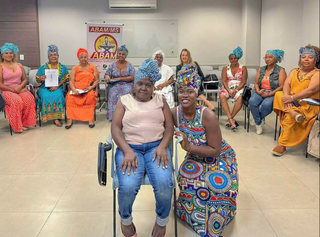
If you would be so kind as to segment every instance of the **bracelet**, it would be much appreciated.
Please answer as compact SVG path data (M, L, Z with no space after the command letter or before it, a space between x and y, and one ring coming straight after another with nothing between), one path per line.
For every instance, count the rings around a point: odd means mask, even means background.
M292 101L294 101L292 94L291 97Z
M192 147L192 145L190 145L190 149L188 153L191 153Z

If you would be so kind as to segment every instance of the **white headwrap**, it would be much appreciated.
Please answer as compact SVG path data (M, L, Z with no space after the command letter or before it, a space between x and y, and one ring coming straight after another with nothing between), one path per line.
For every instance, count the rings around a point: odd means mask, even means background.
M153 54L152 59L156 59L155 58L157 54L161 54L164 60L165 56L165 53L163 52L165 51L159 50L157 51Z

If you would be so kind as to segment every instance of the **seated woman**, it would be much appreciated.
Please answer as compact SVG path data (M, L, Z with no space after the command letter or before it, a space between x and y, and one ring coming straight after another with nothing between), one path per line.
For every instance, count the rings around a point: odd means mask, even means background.
M107 119L111 121L113 116L113 112L115 108L120 97L123 95L131 93L133 89L133 83L135 72L133 65L129 62L125 60L128 55L128 50L124 44L117 49L118 55L118 61L112 64L107 70L105 74L105 81L109 83L108 86L108 102L107 115Z
M281 62L284 56L284 51L276 49L274 50L268 50L265 55L265 60L266 66L261 67L258 71L255 80L255 92L249 100L249 104L250 110L253 116L256 126L256 132L259 136L263 131L263 119L273 111L273 102L275 93L282 90L284 81L286 77L286 73L284 68L280 67L277 63Z
M5 107L5 112L8 120L14 132L20 133L32 126L36 126L35 100L34 97L25 87L27 84L27 78L23 66L19 63L17 63L17 54L19 50L17 46L11 43L5 43L1 48L0 80L0 89L4 98L6 104Z
M319 61L320 51L318 47L310 45L308 45L299 49L299 63L300 67L293 69L285 81L282 91L276 92L274 100L274 111L279 115L279 119L282 130L282 132L278 140L278 145L273 150L273 154L277 156L282 156L286 151L286 147L293 147L298 145L305 141L318 115L319 107L309 105L305 102L299 102L300 99L307 98L320 99L319 68Z
M221 133L217 118L211 110L197 104L196 100L201 81L196 72L196 68L192 65L185 65L179 73L177 77L178 89L178 97L180 106L171 110L175 126L181 131L175 134L182 136L181 147L187 152L184 160L179 169L179 174L177 179L180 190L180 194L177 203L177 215L193 229L199 236L221 236L223 231L226 226L234 217L236 213L236 199L238 191L238 172L235 152L226 141L222 139Z
M183 66L188 64L192 64L195 66L199 76L200 76L201 82L204 80L204 75L198 63L197 62L192 60L191 54L189 50L187 49L183 49L180 54L180 64L176 66L176 76ZM215 110L214 106L210 103L204 95L202 85L201 83L199 90L198 91L198 98L202 100L207 107L212 110L215 111Z
M66 102L67 116L68 120L65 128L70 129L73 124L73 120L89 121L89 127L92 128L95 126L94 121L94 112L97 100L97 93L92 89L95 89L97 84L99 81L99 73L96 67L92 64L88 64L88 53L86 49L80 48L78 49L77 56L80 62L80 63L73 68L70 74L70 90L66 97Z
M173 89L171 85L174 81L174 77L173 79L174 74L173 70L168 66L162 63L165 57L165 56L164 52L162 50L158 50L153 54L152 58L158 61L158 67L160 71L161 75L161 79L155 83L155 93L157 93L164 96L170 108L172 108L175 106L173 93Z
M140 66L135 76L133 93L122 96L119 101L115 109L111 127L112 136L118 147L116 153L116 169L119 180L118 198L119 208L119 212L121 219L121 227L123 235L127 237L132 236L137 236L135 227L132 221L132 206L136 196L140 188L143 177L147 174L153 187L156 201L156 211L157 215L155 224L152 232L154 237L164 237L169 218L169 214L171 206L172 190L172 168L170 151L168 147L173 135L173 124L170 110L166 102L161 95L154 93L154 83L161 78L158 67L157 61L150 59L146 59Z
M222 108L225 112L228 118L228 122L227 122L226 126L231 128L232 130L239 126L234 118L241 109L242 105L242 97L243 89L246 84L247 80L247 68L244 66L239 64L239 59L243 56L243 52L241 48L237 47L236 49L232 51L229 55L230 64L224 67L222 71L222 81L224 88L220 92L220 100ZM230 114L230 109L227 101L230 97L235 100L235 104L231 113Z
M54 124L59 127L62 127L61 119L65 118L64 108L65 106L65 100L63 92L63 84L69 80L69 73L66 67L62 64L58 62L59 56L58 47L54 45L48 45L48 58L49 62L41 66L38 70L36 75L36 79L39 84L36 90L39 98L37 105L37 112L39 112L41 107L41 121L46 122L49 120L54 120ZM58 86L51 87L47 87L45 84L46 79L45 70L49 69L58 69Z

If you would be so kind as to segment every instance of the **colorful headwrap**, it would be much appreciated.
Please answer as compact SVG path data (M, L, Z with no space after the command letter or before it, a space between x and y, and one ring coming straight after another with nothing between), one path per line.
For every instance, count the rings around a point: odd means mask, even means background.
M145 78L149 77L150 81L154 83L159 80L161 79L161 74L159 71L158 67L158 63L157 61L150 58L142 62L135 75L134 84L136 84L136 82L144 78Z
M189 87L193 88L196 92L197 94L201 84L201 79L198 73L195 65L191 64L186 64L188 65L184 65L178 73L177 78L177 82L178 88L185 87Z
M284 57L284 51L279 49L276 49L272 50L268 50L267 49L266 54L271 54L275 57L276 61L277 62L281 62Z
M161 54L164 60L165 56L165 55L164 51L160 50L157 51L153 54L152 58L155 59L155 57L159 54Z
M118 54L120 51L124 51L127 57L128 53L128 48L127 50L126 45L120 45L122 46L118 47L117 52Z
M243 52L241 47L238 46L237 48L232 51L229 55L229 59L230 57L230 55L234 54L237 59L239 59L243 56Z
M302 46L299 50L299 55L300 59L304 54L309 54L313 56L313 57L316 61L317 63L318 59L314 50L312 49L307 49L303 47Z
M48 58L51 52L56 52L59 57L59 55L58 51L59 51L58 47L55 45L49 45L48 48Z
M19 52L19 50L17 46L15 44L11 43L5 43L1 48L1 54L3 54L8 51L13 52L15 54Z
M87 50L83 48L79 48L77 54L78 59L80 59L80 55L84 53L85 54L88 56L88 51Z

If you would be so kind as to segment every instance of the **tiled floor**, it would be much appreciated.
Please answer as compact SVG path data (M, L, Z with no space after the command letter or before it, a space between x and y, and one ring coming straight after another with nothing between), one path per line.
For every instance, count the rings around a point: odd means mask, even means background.
M3 117L3 113L0 114L0 237L85 237L113 237L112 218L112 192L110 175L106 187L100 187L97 181L96 168L98 143L105 140L110 131L110 122L106 121L106 111L98 113L95 129L89 129L86 123L76 122L70 130L55 127L51 122L20 134L14 134L10 136L8 123ZM224 231L223 237L319 237L319 160L313 158L305 159L305 144L295 148L289 149L285 156L278 158L271 155L271 151L276 144L273 138L275 114L270 115L267 119L264 134L259 136L255 134L254 126L248 134L243 128L243 110L237 117L241 126L236 133L224 128L226 117L222 115L220 123L223 136L236 151L239 165L240 184L238 199L238 211L236 217ZM150 236L155 217L154 197L150 186L143 186L134 205L134 220L140 237ZM195 233L179 221L178 226L179 237L197 237ZM173 213L165 236L174 237ZM180 147L179 151L181 163L183 157L183 152Z

